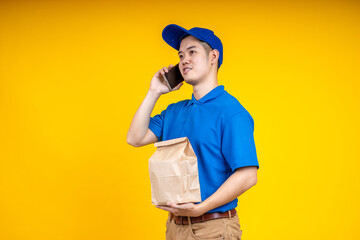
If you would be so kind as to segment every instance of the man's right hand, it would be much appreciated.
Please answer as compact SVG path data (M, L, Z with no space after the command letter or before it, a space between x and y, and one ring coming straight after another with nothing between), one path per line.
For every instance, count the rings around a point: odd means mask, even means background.
M150 91L159 95L165 94L171 91L178 90L183 84L183 82L179 83L175 88L171 89L170 89L163 76L166 73L173 67L174 67L171 63L168 68L166 67L164 67L157 72L156 72L151 81L149 91Z

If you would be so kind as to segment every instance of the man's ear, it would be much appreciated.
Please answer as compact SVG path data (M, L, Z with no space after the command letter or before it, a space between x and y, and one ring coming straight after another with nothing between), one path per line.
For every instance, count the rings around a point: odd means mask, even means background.
M216 64L214 63L218 62L219 56L219 51L217 49L214 49L210 52L211 56L210 54L211 63Z

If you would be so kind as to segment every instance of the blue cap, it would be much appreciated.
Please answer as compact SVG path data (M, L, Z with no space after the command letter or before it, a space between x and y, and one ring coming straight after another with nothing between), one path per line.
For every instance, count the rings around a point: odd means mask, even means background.
M208 29L196 27L192 28L189 30L187 30L175 24L171 24L169 25L168 25L163 29L162 36L165 42L169 44L169 45L177 50L179 50L181 41L181 38L185 35L189 34L209 44L213 49L217 49L219 52L219 60L218 69L221 65L223 60L223 46L221 41L214 33L214 32Z

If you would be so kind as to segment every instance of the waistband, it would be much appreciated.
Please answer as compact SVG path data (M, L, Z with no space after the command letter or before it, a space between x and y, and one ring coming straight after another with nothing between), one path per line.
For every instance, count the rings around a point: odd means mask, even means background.
M235 208L233 209L222 213L220 212L206 213L200 216L196 217L190 217L191 224L192 223L199 223L211 220L222 218L230 218L235 216L236 214L236 210ZM188 225L189 223L188 219L189 219L187 216L176 216L172 213L170 213L170 220L174 220L175 224L182 225Z

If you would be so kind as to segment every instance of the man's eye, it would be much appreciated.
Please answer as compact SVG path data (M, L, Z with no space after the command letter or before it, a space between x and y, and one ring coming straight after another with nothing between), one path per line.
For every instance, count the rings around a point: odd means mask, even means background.
M192 53L196 51L192 50L189 52Z

